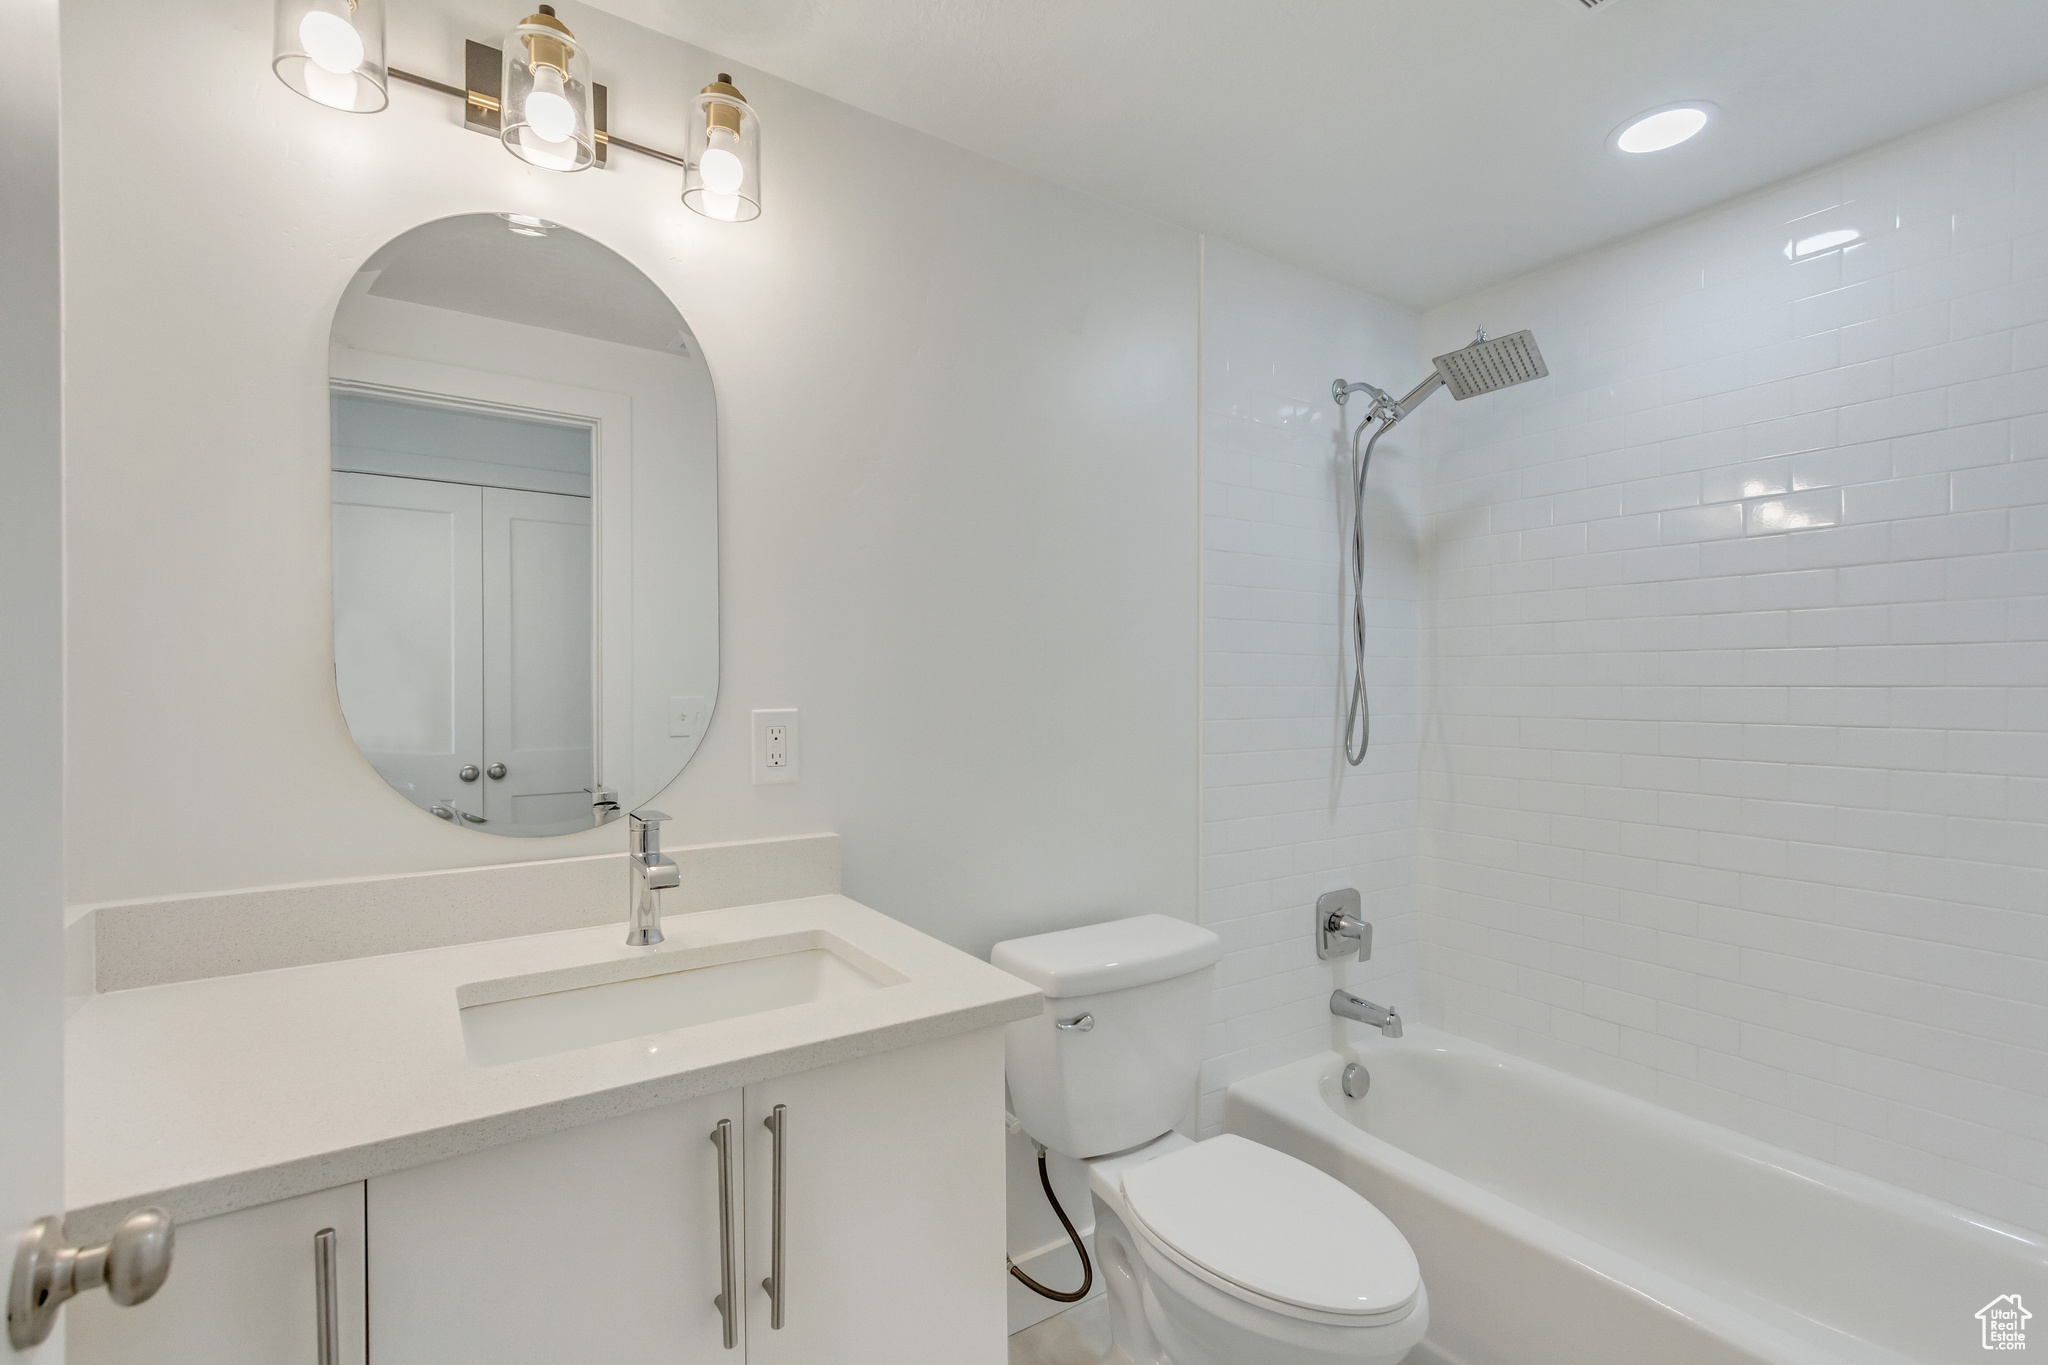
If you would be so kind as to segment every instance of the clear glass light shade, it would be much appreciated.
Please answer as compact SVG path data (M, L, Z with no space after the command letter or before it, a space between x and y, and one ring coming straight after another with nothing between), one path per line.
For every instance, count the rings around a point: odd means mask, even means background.
M588 55L568 30L548 15L537 15L514 28L505 38L500 136L507 149L520 159L543 169L577 172L594 164L596 151Z
M693 100L683 195L684 204L703 216L725 221L748 221L761 214L761 190L758 116L723 76Z
M343 111L368 113L382 110L388 103L384 0L275 0L273 70L288 87L314 101Z

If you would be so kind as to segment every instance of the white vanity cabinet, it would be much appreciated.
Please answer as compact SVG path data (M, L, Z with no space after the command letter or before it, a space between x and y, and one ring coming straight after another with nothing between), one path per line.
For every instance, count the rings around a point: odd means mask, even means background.
M144 1304L119 1308L104 1294L85 1294L65 1305L69 1365L162 1365L166 1362L203 1362L207 1365L365 1365L365 1277L364 1186L358 1183L177 1226L172 1272L162 1289ZM332 1348L327 1356L321 1353L322 1319L330 1325Z
M998 1028L872 1056L746 1088L746 1292L750 1365L998 1365L1007 1360L1002 1032ZM774 1137L766 1122L783 1105L782 1326L774 1328L771 1298L763 1283L775 1269Z
M374 1365L497 1365L517 1361L657 1365L722 1357L723 1321L713 1301L721 1286L720 1159L711 1135L723 1120L732 1136L731 1214L737 1258L742 1172L740 1092L730 1091L527 1139L369 1181L370 1333ZM735 1351L745 1348L744 1312L734 1313Z
M372 1365L500 1365L507 1361L601 1361L608 1365L745 1362L749 1365L1000 1365L1005 1359L1002 1031L986 1029L525 1140L368 1182ZM735 1301L730 1347L715 1300L724 1280L719 1151L710 1134L729 1121L733 1179L730 1209ZM780 1105L783 1121L781 1232L783 1312L779 1328L764 1280L773 1277L777 1244L775 1136L765 1124Z

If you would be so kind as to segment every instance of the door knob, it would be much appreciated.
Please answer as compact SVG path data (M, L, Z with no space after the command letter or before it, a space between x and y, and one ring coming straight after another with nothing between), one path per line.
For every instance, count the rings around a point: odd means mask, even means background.
M481 774L479 768L473 764L468 764L461 768L458 775L463 782L475 782Z
M168 1278L173 1257L174 1223L164 1211L151 1206L128 1216L106 1244L89 1248L74 1248L63 1240L60 1219L53 1217L40 1218L19 1241L8 1296L8 1337L14 1349L23 1351L47 1339L62 1304L82 1291L104 1287L117 1305L132 1306L150 1299Z
M501 780L507 776L507 766L501 762L494 762L487 770L488 776L494 780Z

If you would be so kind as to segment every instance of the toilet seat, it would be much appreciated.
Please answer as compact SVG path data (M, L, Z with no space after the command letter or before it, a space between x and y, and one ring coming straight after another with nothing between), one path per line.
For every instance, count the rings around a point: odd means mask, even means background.
M1399 1321L1413 1310L1422 1284L1418 1264L1405 1238L1376 1207L1342 1183L1290 1155L1226 1133L1136 1165L1122 1173L1121 1190L1132 1229L1154 1249L1197 1278L1238 1299L1288 1317L1336 1326L1375 1326Z

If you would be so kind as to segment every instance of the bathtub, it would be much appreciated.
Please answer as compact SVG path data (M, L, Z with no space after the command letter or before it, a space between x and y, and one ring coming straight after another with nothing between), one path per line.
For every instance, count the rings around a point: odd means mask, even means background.
M1391 1218L1414 1246L1432 1302L1431 1330L1409 1365L1894 1365L2028 1358L1985 1351L1978 1311L2012 1294L2036 1317L2028 1345L2048 1353L2048 1239L1739 1135L1434 1029L1411 1025L1402 1040L1374 1039L1244 1080L1229 1088L1223 1127L1311 1162L1361 1192ZM1351 1060L1370 1069L1369 1093L1347 1099L1338 1078Z

